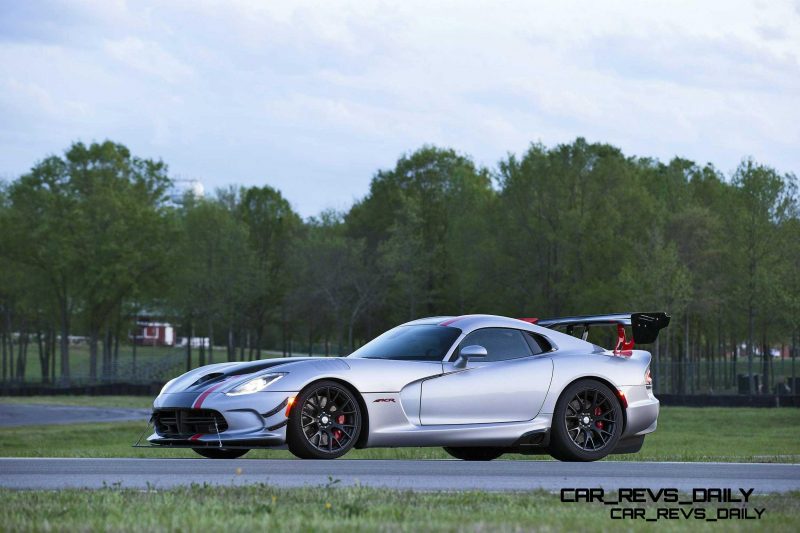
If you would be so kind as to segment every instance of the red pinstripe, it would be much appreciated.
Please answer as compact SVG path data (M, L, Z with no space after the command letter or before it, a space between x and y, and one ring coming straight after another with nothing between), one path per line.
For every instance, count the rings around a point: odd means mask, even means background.
M440 326L448 326L457 321L463 318L464 318L464 316L460 316L450 319L449 319L438 324Z
M225 378L223 381L211 387L202 393L195 401L192 408L199 409L202 405L202 404L207 397L214 391L223 385L225 381Z

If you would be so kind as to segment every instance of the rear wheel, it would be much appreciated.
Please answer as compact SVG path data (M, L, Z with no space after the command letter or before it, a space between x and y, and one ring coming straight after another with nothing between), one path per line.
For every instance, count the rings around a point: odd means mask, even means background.
M455 458L468 461L488 461L493 460L501 456L506 451L502 448L496 447L444 447L444 450L450 455Z
M550 452L553 457L562 461L595 461L603 458L613 451L621 435L623 427L623 417L621 405L614 392L603 383L592 379L585 379L576 382L565 389L558 401L554 412L551 433Z
M237 449L215 448L193 448L193 451L204 457L214 459L236 459L246 454L250 449Z
M299 458L314 459L332 459L342 456L352 448L358 439L362 425L361 410L357 399L353 393L340 383L332 381L319 381L310 385L299 394L290 413L287 429L287 442L290 452Z

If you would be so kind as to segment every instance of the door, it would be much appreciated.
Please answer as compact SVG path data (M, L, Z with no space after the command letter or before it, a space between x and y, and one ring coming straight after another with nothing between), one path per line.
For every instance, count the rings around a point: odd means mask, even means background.
M509 328L484 328L470 333L459 345L458 350L465 346L481 345L488 351L485 358L469 360L466 369L456 369L452 363L445 363L445 374L426 380L422 383L420 420L423 425L446 425L526 421L534 418L540 410L550 386L553 370L552 359L547 355L540 355L541 349L534 338L527 332Z

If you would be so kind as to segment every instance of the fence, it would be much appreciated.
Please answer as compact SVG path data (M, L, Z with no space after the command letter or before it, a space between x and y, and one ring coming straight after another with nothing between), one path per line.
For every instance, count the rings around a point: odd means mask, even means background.
M83 386L113 383L146 384L156 382L164 382L185 370L185 354L181 348L153 347L138 346L135 353L131 346L124 346L111 358L105 362L97 361L96 376L91 376L89 348L83 344L70 347L70 379L61 378L60 365L48 368L47 377L44 376L42 365L36 353L31 353L25 363L23 377L19 377L19 361L15 361L16 369L7 364L5 379L0 376L0 384L4 389L46 385L50 387Z
M792 358L771 358L766 361L766 380L764 373L764 359L754 358L751 368L746 358L740 358L735 362L729 359L705 359L678 362L655 357L651 365L655 395L696 396L734 395L759 396L773 396L796 395L800 392L800 365ZM52 387L92 386L113 383L119 384L144 385L162 383L186 370L185 348L139 347L135 358L131 346L124 346L105 372L98 372L96 379L89 376L88 353L85 347L72 347L71 378L67 381L60 378L60 372L55 372L50 380L43 380L36 356L31 357L24 379L8 377L0 380L0 385L4 390L45 385ZM288 347L286 355L299 356L309 356L308 346L298 345ZM214 347L213 354L215 362L227 361L227 353L224 347ZM284 352L273 350L262 350L261 358L281 357ZM315 345L311 351L317 357L325 354L325 345ZM199 352L194 348L192 366L198 366ZM753 395L750 394L750 374L753 382ZM336 350L329 346L328 350L332 357ZM205 352L205 360L209 363L209 353ZM245 353L246 360L250 353Z
M786 359L770 358L766 363L766 377L764 371L764 361L759 358L752 361L752 368L746 359L740 359L735 362L728 360L705 360L684 362L664 361L657 360L651 363L651 369L655 393L693 395L738 394L749 395L751 375L753 384L753 395L786 395L800 393L800 365L796 364L794 359Z

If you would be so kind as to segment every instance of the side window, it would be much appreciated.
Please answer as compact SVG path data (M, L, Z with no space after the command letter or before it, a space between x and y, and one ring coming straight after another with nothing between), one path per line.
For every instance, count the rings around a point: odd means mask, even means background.
M530 356L534 354L529 344L519 330L503 328L484 328L471 333L459 344L459 349L471 345L480 345L487 349L488 354L485 361L499 361L513 359Z
M528 341L535 356L542 353L551 351L553 347L549 341L540 335L529 332L524 332L523 334Z

